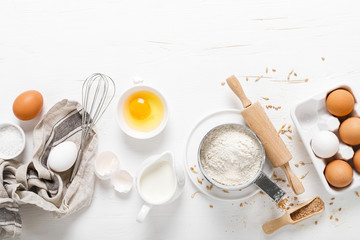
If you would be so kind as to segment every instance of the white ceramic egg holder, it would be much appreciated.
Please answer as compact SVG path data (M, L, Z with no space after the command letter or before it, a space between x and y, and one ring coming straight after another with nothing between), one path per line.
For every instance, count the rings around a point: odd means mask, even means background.
M322 183L329 194L334 195L342 194L353 190L360 187L360 174L353 168L353 181L350 185L344 188L335 188L328 184L324 174L326 164L332 160L339 159L346 160L353 167L352 160L351 160L354 154L354 151L352 147L342 142L339 136L338 130L340 123L339 118L333 116L327 111L325 99L329 93L338 88L346 89L352 93L355 99L355 104L353 112L348 116L346 118L354 116L360 116L360 105L356 100L356 92L358 92L355 86L348 84L342 84L330 88L297 104L291 111L291 117L297 129L307 151L320 178ZM320 158L315 155L311 147L311 140L315 133L323 130L327 130L335 133L338 138L340 143L338 152L333 157L325 159Z

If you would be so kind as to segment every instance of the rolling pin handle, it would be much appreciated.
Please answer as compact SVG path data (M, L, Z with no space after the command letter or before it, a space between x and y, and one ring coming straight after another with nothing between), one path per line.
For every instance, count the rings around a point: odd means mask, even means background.
M305 191L303 186L301 182L296 176L293 172L289 164L290 163L286 163L280 167L282 168L282 169L286 175L290 185L297 196L301 194Z
M249 107L252 103L251 102L247 97L238 79L233 75L226 79L227 83L234 93L238 96L241 101L244 108L245 108Z

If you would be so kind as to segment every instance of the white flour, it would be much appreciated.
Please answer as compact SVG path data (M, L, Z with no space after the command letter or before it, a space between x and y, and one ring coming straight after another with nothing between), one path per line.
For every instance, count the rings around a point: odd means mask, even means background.
M204 141L201 149L200 150L200 157L202 166L208 177L222 184L231 186L243 184L253 179L261 167L261 163L264 156L261 146L255 137L250 135L243 127L236 125L225 125L216 129L209 134Z

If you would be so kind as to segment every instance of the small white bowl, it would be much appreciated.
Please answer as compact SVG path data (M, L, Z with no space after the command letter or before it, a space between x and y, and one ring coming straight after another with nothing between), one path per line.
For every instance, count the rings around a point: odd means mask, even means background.
M154 137L160 133L165 127L167 123L168 119L168 107L165 99L161 93L157 90L148 86L142 85L138 85L129 89L122 94L118 102L116 114L117 114L117 120L119 125L123 132L124 132L128 135L134 138L141 139L148 139ZM123 109L126 99L133 94L140 91L148 91L153 93L160 98L164 108L164 115L162 121L159 125L158 127L153 130L148 132L140 131L134 129L129 126L128 125L125 120L123 114Z
M24 132L22 129L22 128L15 124L11 123L1 123L0 126L0 134L5 130L2 130L6 127L14 127L20 134L22 139L21 140L20 146L18 146L19 148L17 149L19 149L16 153L9 155L5 155L7 154L0 151L0 158L3 159L11 159L15 158L20 155L23 151L25 147L25 144L26 140Z

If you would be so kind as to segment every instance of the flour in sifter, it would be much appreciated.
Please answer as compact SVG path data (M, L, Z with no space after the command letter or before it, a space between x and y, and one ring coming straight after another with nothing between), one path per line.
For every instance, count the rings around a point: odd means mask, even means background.
M207 176L221 184L230 186L241 185L246 183L254 178L260 169L264 155L263 149L257 139L243 126L234 124L229 124L218 127L208 134L205 139L200 150L200 158L202 166Z

